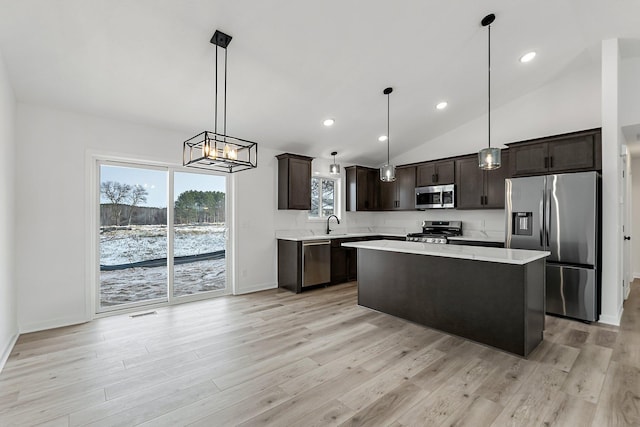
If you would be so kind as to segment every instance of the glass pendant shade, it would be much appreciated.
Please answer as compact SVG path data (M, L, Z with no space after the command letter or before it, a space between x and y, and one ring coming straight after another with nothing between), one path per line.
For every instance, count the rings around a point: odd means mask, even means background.
M392 182L396 180L395 171L395 166L390 164L386 164L380 168L380 180L384 182Z
M500 168L501 164L501 152L500 148L495 148L489 147L480 150L478 154L478 164L480 169L487 170L491 170Z
M330 154L333 156L333 162L334 163L329 166L329 173L332 175L336 175L340 174L340 166L336 161L336 155L338 154L336 150Z

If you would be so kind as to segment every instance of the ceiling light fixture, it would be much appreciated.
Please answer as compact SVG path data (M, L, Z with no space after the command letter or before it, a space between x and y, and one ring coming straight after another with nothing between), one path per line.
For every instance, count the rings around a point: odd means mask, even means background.
M389 138L385 135L380 135L382 136L379 136L378 140L379 142L383 142L387 140Z
M189 167L231 173L257 167L257 143L227 135L226 129L227 115L227 49L232 37L220 31L216 30L209 43L216 45L215 64L214 119L214 131L204 131L183 142L183 165ZM223 63L224 67L224 75L222 80L223 96L222 131L218 133L218 61L218 48L224 49Z
M387 145L387 163L380 168L380 180L384 182L392 182L396 180L395 171L395 166L390 164L390 130L389 132L390 124L390 95L394 89L390 87L383 89L383 94L387 96L387 139L386 137Z
M491 34L490 36L491 25L495 19L495 14L490 14L482 18L481 25L488 28L488 148L481 149L478 154L478 160L479 168L486 170L491 170L499 168L501 165L501 153L500 148L492 148L491 145Z
M445 109L448 105L449 104L445 101L443 101L436 104L436 109L441 110Z
M336 161L335 156L338 154L336 153L338 152L334 151L330 154L333 156L334 160L333 159L333 164L330 165L329 170L330 174L335 175L341 174L340 173L340 165L336 163Z
M323 125L327 127L328 127L332 126L335 122L335 120L331 118L330 118L323 120Z
M529 52L520 57L520 59L519 59L521 63L527 63L531 61L535 58L536 54L536 52L534 51L530 51L532 52Z

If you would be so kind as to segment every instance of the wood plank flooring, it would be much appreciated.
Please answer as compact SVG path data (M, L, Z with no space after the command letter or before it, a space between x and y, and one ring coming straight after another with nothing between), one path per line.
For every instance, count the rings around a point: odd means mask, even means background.
M357 306L355 283L295 294L277 290L222 298L157 309L157 314L133 318L125 314L101 319L86 324L23 335L19 339L0 377L0 426L135 426L233 426L326 426L640 426L640 281L635 281L619 328L597 324L591 325L548 316L544 342L526 359Z

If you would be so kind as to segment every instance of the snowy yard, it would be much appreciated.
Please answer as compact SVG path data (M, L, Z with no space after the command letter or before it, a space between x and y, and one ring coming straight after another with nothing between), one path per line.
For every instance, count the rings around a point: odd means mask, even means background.
M103 232L100 236L100 265L124 264L154 259L166 258L167 230L165 226L152 226L148 225L123 228ZM101 307L126 303L166 297L167 290L167 267L139 267L112 271L101 271L100 277L101 283L100 293ZM179 296L225 288L226 260L224 259L200 261L174 266L174 295ZM175 256L193 255L217 251L225 249L224 227L212 225L175 226Z

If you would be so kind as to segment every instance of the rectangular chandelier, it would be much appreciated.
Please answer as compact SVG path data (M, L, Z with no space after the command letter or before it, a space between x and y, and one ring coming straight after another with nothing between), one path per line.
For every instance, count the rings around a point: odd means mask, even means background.
M183 145L183 165L191 167L228 173L232 173L257 167L257 143L216 133L209 131L204 131L199 134L185 141Z
M183 142L183 166L227 173L232 173L257 167L257 143L227 135L227 49L232 37L218 30L217 29L209 42L215 45L214 120L214 131L204 131ZM218 120L218 89L222 85L222 96L223 104L221 133L218 132ZM219 61L218 52L219 48L224 51L223 61L224 69L222 84L219 84L218 75Z

